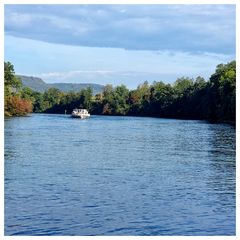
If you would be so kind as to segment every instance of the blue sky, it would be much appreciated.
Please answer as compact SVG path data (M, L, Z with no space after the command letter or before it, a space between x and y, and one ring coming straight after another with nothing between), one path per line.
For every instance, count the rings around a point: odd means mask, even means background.
M105 84L109 83L115 85L124 84L132 88L146 80L150 82L155 81L173 82L179 77L184 76L195 77L199 75L208 78L214 71L217 64L229 62L235 58L235 5L148 5L143 5L5 5L5 60L10 61L14 64L16 73L40 77L47 82L87 82Z

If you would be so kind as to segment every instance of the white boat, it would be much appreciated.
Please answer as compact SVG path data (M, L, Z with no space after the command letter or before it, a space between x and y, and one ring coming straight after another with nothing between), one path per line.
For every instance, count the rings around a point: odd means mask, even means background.
M90 115L86 109L73 109L71 116L75 118L79 118L83 119L91 117L90 116Z

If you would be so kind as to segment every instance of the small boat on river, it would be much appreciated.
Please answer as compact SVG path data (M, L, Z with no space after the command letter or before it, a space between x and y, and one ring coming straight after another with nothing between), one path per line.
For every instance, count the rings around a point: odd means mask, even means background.
M90 115L86 109L73 109L71 116L74 118L78 118L85 119L90 117Z

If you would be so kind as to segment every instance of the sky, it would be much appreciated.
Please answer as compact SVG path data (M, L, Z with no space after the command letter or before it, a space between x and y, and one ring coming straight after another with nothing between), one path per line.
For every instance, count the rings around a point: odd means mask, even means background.
M4 59L13 63L17 74L40 77L46 82L87 83L110 84L117 85L124 84L130 88L134 88L145 81L161 81L172 84L177 78L184 76L194 78L200 75L207 79L214 73L216 65L229 62L235 58L235 41L236 35L235 31L236 17L235 5L200 5L149 5L145 4L131 5L111 5L107 4L95 5L35 5L12 5L5 5L4 28L5 32Z

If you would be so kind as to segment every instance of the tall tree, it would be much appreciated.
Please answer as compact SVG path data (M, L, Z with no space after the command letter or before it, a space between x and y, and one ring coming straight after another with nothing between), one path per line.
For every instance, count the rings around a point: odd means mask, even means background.
M20 79L19 79L15 76L14 67L10 62L4 62L4 115L7 116L21 116L26 114L32 111L32 103L30 99L27 99L21 98L21 91L22 83Z

